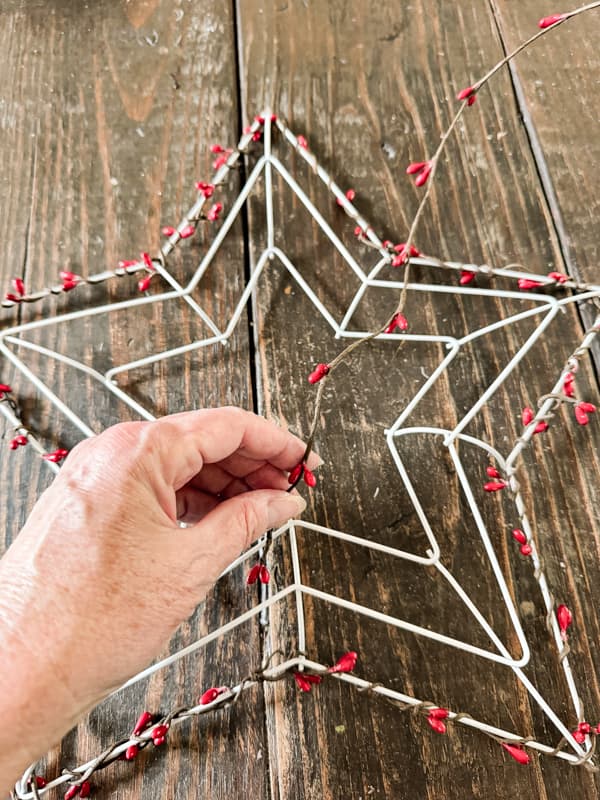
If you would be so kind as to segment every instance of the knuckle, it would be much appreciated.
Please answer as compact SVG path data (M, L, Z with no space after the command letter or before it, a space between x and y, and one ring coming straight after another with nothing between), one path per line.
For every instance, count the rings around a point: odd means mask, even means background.
M81 441L71 451L68 463L74 463L93 459L99 463L107 460L121 463L123 459L128 460L130 456L139 453L139 448L144 435L144 429L152 423L145 422L125 422L111 426L98 435Z
M71 449L69 453L69 463L71 463L82 455L86 455L95 448L96 440L97 437L89 437L91 438L86 438L80 441L73 447Z
M139 422L122 422L108 428L97 437L96 441L104 446L114 450L115 452L124 451L136 441L139 439L145 426L151 423Z
M240 498L240 505L237 520L237 527L243 534L246 541L251 541L263 532L264 525L262 516L259 512L256 504L251 499Z
M229 405L224 407L223 407L222 411L226 412L231 417L233 422L236 418L242 421L246 419L252 413L237 406Z

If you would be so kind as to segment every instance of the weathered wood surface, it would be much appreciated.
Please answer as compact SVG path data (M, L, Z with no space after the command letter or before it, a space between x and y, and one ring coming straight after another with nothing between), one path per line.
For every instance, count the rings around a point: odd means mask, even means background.
M182 3L141 0L76 3L66 2L3 3L0 13L4 81L0 157L4 214L0 223L4 250L1 286L18 273L31 288L55 283L60 269L68 268L85 275L114 267L119 259L158 249L160 225L176 221L195 198L194 182L211 174L210 142L235 138L237 116L232 12L208 2ZM134 796L168 796L185 791L196 797L199 783L210 796L267 796L263 697L256 694L243 701L231 716L216 717L193 731L174 731L176 745L166 753L147 754L136 770L110 769L102 776L102 792ZM243 628L244 645L231 638L215 645L202 663L190 658L101 707L51 756L48 775L60 764L78 763L130 729L141 708L165 711L188 702L217 680L214 664L232 663L232 679L244 677L255 665L257 630ZM252 408L247 322L243 320L230 347L215 354L206 352L126 376L138 399L159 413L231 403ZM42 333L47 346L78 355L97 366L127 361L145 352L189 341L201 328L183 304L160 304L109 320L104 317ZM50 475L30 452L11 453L6 446L10 432L3 425L2 480L1 527L8 544ZM99 430L124 410L76 374L28 354L28 363ZM171 646L176 650L245 609L250 599L236 590L240 576L221 585L207 605L181 628ZM244 276L242 231L241 225L218 261L219 273L204 290L212 314L219 319L240 293ZM28 422L69 446L76 436L68 425L57 431L56 418L43 403L39 415L34 392L24 392ZM204 245L199 239L174 262L177 274L190 274ZM136 293L134 277L110 284L109 298L121 298ZM3 368L2 379L14 384L19 397L24 384ZM48 304L59 309L83 301L73 296ZM89 293L93 302L105 302L107 291L101 286ZM47 312L48 306L23 309L28 319ZM241 766L224 770L227 761Z
M20 273L31 286L45 285L67 264L85 275L112 266L118 258L157 247L159 225L176 219L191 197L194 180L209 175L208 143L238 138L238 91L244 119L270 105L292 124L341 184L357 189L357 203L379 232L401 242L420 198L404 174L405 164L430 154L452 113L454 92L482 73L551 10L541 2L483 4L338 2L242 2L235 8L166 0L97 3L74 11L67 1L25 3L8 1L0 12L0 74L5 74L0 149L3 208L0 230L5 249L0 285ZM496 743L454 727L446 738L431 733L422 717L409 716L335 683L302 697L287 682L254 692L230 714L183 729L174 747L101 775L97 792L129 797L386 798L422 797L593 798L598 784L584 771L534 757L528 769L506 760ZM500 74L457 132L416 242L422 250L448 257L502 265L516 260L537 273L559 267L598 281L594 210L599 198L592 170L576 178L597 142L589 126L566 125L565 119L592 119L598 104L592 68L597 49L596 16L578 26L569 69L561 69L564 49L544 41L517 63L525 103L539 136L556 200L550 203L508 73ZM306 518L422 553L425 539L385 446L384 431L444 354L439 346L392 347L379 342L365 347L327 390L317 447L326 461ZM330 359L342 346L275 262L259 286L255 312L259 398L252 398L253 345L244 318L232 346L128 377L139 398L161 412L232 402L259 410L304 434L307 430L313 393L304 377L316 361ZM598 428L575 429L569 414L560 414L546 437L538 437L520 474L555 591L576 612L575 661L589 717L600 717L600 698L595 667L599 634ZM508 671L316 603L307 603L308 653L327 662L351 646L360 651L359 674L512 729L555 740ZM468 622L468 614L433 574L301 534L304 577L309 584L485 646L487 638ZM48 765L79 760L127 728L142 706L165 709L197 696L203 686L243 676L256 664L260 649L253 625L200 658L192 657L117 701L108 701L70 736ZM427 437L400 446L443 548L444 562L463 582L513 653L519 651L440 442ZM100 317L73 330L44 333L44 344L108 363L186 341L200 329L183 307L156 309L113 325ZM519 433L519 408L550 390L556 374L584 328L572 310L560 319L468 430L506 450ZM531 322L495 333L468 348L415 414L414 424L454 425L532 329ZM565 715L564 689L547 636L536 586L508 536L515 517L502 497L482 498L483 511L540 660L529 674ZM339 320L355 286L298 202L276 181L277 239ZM213 280L202 287L202 299L216 317L224 318L244 280L243 247L254 260L264 242L260 189L248 208L248 240L239 224ZM461 334L521 306L411 295L407 309L413 331ZM48 477L36 458L1 448L0 524L8 545ZM237 576L217 588L207 607L184 626L171 646L178 648L248 605ZM36 370L73 399L99 429L119 410L61 368L30 359ZM297 156L281 156L361 260L366 252L352 242L352 227ZM73 430L57 430L55 416L30 393L24 407L34 427L68 445ZM383 318L395 301L381 291L361 308L362 325ZM482 484L486 458L467 447L462 453L475 486ZM293 641L292 618L285 609L274 616L273 641ZM188 274L205 245L203 239L183 250L175 269ZM579 380L584 397L598 395L589 366ZM111 297L126 297L133 287L124 280L111 288ZM551 99L534 82L553 82L560 69ZM278 576L285 580L290 567L283 547ZM22 386L9 369L0 379ZM424 269L414 279L432 279Z
M412 3L410 10L391 4L329 3L326 11L295 2L270 10L258 3L244 3L240 25L247 114L269 103L303 134L343 185L357 189L357 202L381 234L402 241L419 199L403 172L408 161L426 159L449 121L455 93L503 55L494 20L484 4ZM278 768L275 797L446 796L537 797L596 796L594 783L586 774L541 761L526 772L496 756L496 745L457 731L446 739L431 737L422 719L408 719L335 686L318 702L281 690L275 696L285 700L270 733ZM421 249L456 258L499 264L517 261L540 273L561 262L561 253L508 77L504 73L483 93L449 148L449 157L416 241ZM383 344L366 347L328 391L317 445L327 462L311 504L315 518L339 528L399 545L424 549L419 524L398 484L382 435L421 380L420 364L428 375L442 354L435 347L395 352ZM539 719L505 670L494 668L315 603L309 604L310 645L324 661L352 645L361 652L360 674L414 691L420 697L484 715L498 724L539 731ZM598 442L563 424L545 441L535 442L531 485L523 475L524 488L536 496L536 529L544 544L557 595L565 591L585 612L591 643L579 638L581 676L592 675L598 622L589 593L597 574L597 523L593 514L593 466ZM312 538L302 545L308 582L413 621L435 621L439 630L459 632L468 625L466 613L430 575ZM261 362L267 394L267 413L305 431L311 394L298 367L329 360L339 349L298 291L294 303L280 291L290 280L273 271L259 305ZM445 562L462 580L499 631L508 630L451 471L441 450L423 440L402 448L442 543ZM451 425L492 379L529 326L499 333L470 349L415 416L415 423ZM514 380L509 381L471 430L490 438L502 449L517 436L519 407L549 390L553 375L570 347L557 325ZM342 262L310 225L296 201L292 215L283 192L277 210L287 251L306 275L320 278L321 294L340 318L354 286L339 279ZM542 665L534 675L551 697L562 691L561 681L553 682L556 660L543 646L546 636L536 594L527 570L506 537L515 520L495 497L482 502L507 570L511 572L535 648L542 649ZM429 302L409 298L406 313L415 332L456 331L502 315L502 309L437 297ZM301 170L312 197L331 210L331 202L317 180ZM364 316L381 321L391 309L381 293ZM486 459L473 452L471 470L474 485L481 485ZM333 209L336 230L349 242L352 226ZM589 680L588 708L598 706L595 680ZM562 328L581 332L575 313ZM552 454L557 447L569 454L560 464ZM258 210L250 234L264 223ZM573 446L584 447L579 460Z

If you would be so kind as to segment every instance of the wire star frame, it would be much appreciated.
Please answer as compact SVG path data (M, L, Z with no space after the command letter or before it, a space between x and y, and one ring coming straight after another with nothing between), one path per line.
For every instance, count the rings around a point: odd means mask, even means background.
M264 583L260 600L251 609L132 678L118 692L221 637L228 636L250 620L264 623L274 606L291 599L295 607L298 653L276 662L277 650L255 673L232 688L220 687L213 696L124 738L91 761L39 785L33 780L35 767L30 767L14 789L17 797L27 800L65 783L80 790L93 771L121 757L131 746L141 748L156 740L155 729L228 704L261 680L277 680L291 673L319 678L326 675L398 705L477 730L501 742L518 761L523 746L594 770L595 737L587 724L570 661L565 618L558 613L516 475L523 453L559 404L570 401L573 378L600 331L600 314L552 382L537 411L524 420L524 432L504 454L465 429L512 374L566 306L600 299L600 286L560 279L559 286L573 293L559 298L542 291L557 286L557 279L518 270L444 261L432 257L412 256L410 262L429 268L443 278L440 284L385 279L380 276L396 257L389 243L382 242L348 196L318 162L303 136L296 136L283 120L264 110L234 148L219 155L217 171L208 187L218 187L251 146L262 138L263 150L190 280L184 285L167 269L167 259L202 216L212 190L200 189L200 196L167 240L157 258L125 263L116 270L84 279L68 274L61 285L3 302L5 307L70 290L79 283L100 283L112 278L143 272L144 279L160 276L171 289L118 302L84 308L5 328L0 334L0 352L85 438L95 434L86 421L30 369L14 348L24 348L79 370L118 398L143 419L154 420L153 413L115 382L118 375L207 347L227 343L256 292L261 275L275 262L287 272L332 330L334 338L359 340L370 334L351 325L369 289L419 293L433 303L439 294L516 301L528 308L458 336L378 332L376 339L391 343L434 343L443 346L446 354L384 434L401 482L413 505L428 544L422 553L404 550L302 520L294 520L263 538L232 564L224 575L241 566L267 562L272 542L286 539L291 553L293 581L274 590L271 583ZM309 659L304 599L316 598L355 614L501 665L511 671L556 731L557 746L488 723L350 673ZM298 543L302 537L326 537L411 563L416 568L433 567L439 580L445 581L489 639L488 649L313 587L303 572ZM411 479L411 467L401 458L400 440L423 435L433 436L454 464L459 487L470 511L520 651L513 654L444 562L444 547L427 514L432 498L420 498ZM481 510L481 495L474 490L460 453L461 442L479 449L483 462L494 461L488 491L507 489L514 503L521 536L545 610L548 630L569 692L570 713L581 725L575 733L525 674L533 659L517 608ZM100 371L68 355L23 338L28 333L75 320L170 300L184 301L211 331L209 336ZM535 321L535 328L477 399L452 428L411 424L411 416L467 345L498 330L525 320ZM276 175L298 199L360 286L339 321L277 241L273 195ZM222 330L193 296L259 180L263 180L266 242L226 326ZM310 166L351 220L365 256L357 259L271 147L274 134ZM58 471L57 460L24 424L10 393L0 394L0 410L14 429L45 458L51 470ZM444 283L445 278L468 274L493 276L526 284L529 292Z

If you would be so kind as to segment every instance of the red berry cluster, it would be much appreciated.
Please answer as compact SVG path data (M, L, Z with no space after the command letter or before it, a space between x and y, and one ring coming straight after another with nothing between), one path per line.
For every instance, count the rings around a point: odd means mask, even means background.
M309 469L304 461L302 461L293 468L288 477L288 482L292 485L296 484L302 477L305 484L311 488L315 488L317 481L313 472Z
M16 277L11 280L11 285L14 291L10 291L5 294L5 299L14 303L20 303L25 295L25 288L24 281L20 277Z
M213 144L210 148L211 153L215 154L217 157L213 162L213 169L216 171L225 165L233 152L233 148L225 148L218 144Z
M358 656L355 651L348 651L339 658L337 662L326 670L324 674L347 673L354 670ZM294 671L293 676L298 688L303 692L307 692L311 691L313 685L321 684L324 675L303 671L304 672Z
M262 584L267 585L270 581L270 572L262 560L261 560L251 568L248 574L246 581L247 585L253 585L258 581Z

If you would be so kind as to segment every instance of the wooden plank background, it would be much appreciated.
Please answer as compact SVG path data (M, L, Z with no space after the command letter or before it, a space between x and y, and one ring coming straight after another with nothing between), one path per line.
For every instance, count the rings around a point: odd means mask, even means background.
M2 191L0 287L19 274L31 288L49 283L65 266L86 275L113 266L117 260L157 246L159 226L177 219L193 195L193 182L210 174L210 142L234 143L244 122L269 104L301 134L340 183L356 188L358 205L382 234L401 241L420 198L404 174L405 165L429 153L451 117L454 95L535 28L537 18L557 10L542 0L445 3L440 0L416 0L409 5L358 0L285 0L218 5L200 0L103 0L75 5L67 0L5 0L0 11L0 67L4 88L0 101L0 176ZM251 691L232 711L178 729L168 750L146 753L133 765L118 765L97 778L97 794L124 797L378 798L593 798L598 782L585 771L535 757L527 769L505 758L496 743L461 729L436 737L420 717L404 715L335 683L303 697L288 683ZM598 179L598 14L579 19L539 43L484 90L452 141L417 242L422 251L474 262L526 264L534 273L557 269L598 282ZM421 345L397 352L380 342L363 349L328 389L317 446L326 461L306 518L380 541L423 551L424 537L383 442L383 432L441 357L441 348ZM243 319L229 348L209 350L125 378L139 398L163 412L234 402L306 434L312 395L304 377L314 362L332 357L340 347L282 270L268 268L251 317ZM600 544L597 422L582 431L562 413L547 437L537 439L520 477L546 557L551 583L575 612L574 659L590 721L600 721L598 661ZM350 646L360 651L360 674L507 727L555 739L508 672L316 603L307 603L310 655L329 662ZM300 544L307 581L385 611L487 645L432 574L302 535ZM92 754L129 727L141 707L166 710L197 696L209 684L236 681L256 665L260 647L255 626L250 625L199 657L191 657L96 710L48 759L47 773ZM444 561L466 585L513 652L517 646L439 442L426 438L401 446L444 548ZM103 366L188 340L202 330L183 307L164 304L112 323L101 319L43 333L43 343ZM573 310L559 318L523 365L468 430L505 448L518 435L520 407L545 393L593 313L584 309L581 320ZM465 352L420 408L416 421L452 426L533 328L525 323L482 340ZM519 601L527 634L540 659L530 674L565 715L564 690L546 634L535 584L506 534L515 523L508 503L494 496L484 508L503 568ZM354 287L302 208L276 181L277 233L287 252L339 319ZM201 290L202 301L217 320L225 319L264 240L260 185ZM8 546L49 477L28 451L13 452L0 447L0 528ZM478 327L512 310L505 305L410 297L407 308L413 331L444 333ZM97 430L124 412L59 366L29 357L32 368L86 412ZM235 573L179 631L170 648L177 649L249 606ZM0 379L16 385L28 422L49 441L70 446L76 436L8 368ZM282 156L351 247L351 227L313 176L292 155ZM208 242L208 233L181 250L173 265L177 274L189 274ZM389 295L373 293L361 309L363 325L387 314ZM285 607L273 619L273 641L293 639L293 617ZM586 397L597 397L596 376L589 364L578 381ZM277 581L289 576L288 553L276 548ZM475 486L486 464L464 448ZM133 287L124 280L111 285L110 298L128 297ZM23 319L37 318L40 308L24 308ZM58 309L78 301L70 297L55 302ZM100 288L82 300L105 298ZM230 197L244 175L233 177Z

